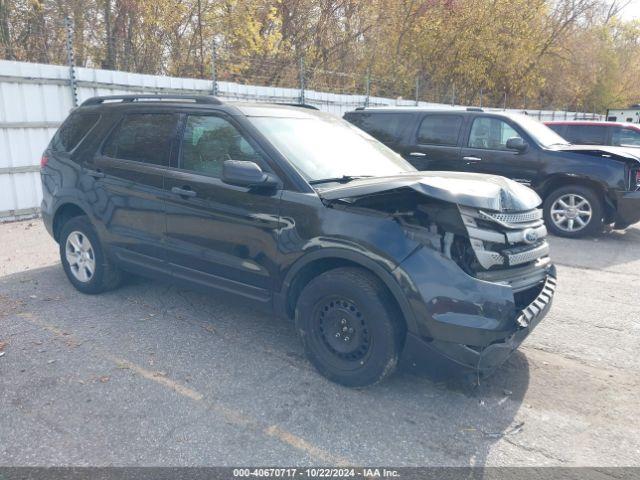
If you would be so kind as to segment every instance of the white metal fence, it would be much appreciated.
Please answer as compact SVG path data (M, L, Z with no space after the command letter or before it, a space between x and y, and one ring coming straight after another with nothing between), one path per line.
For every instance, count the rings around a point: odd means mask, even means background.
M58 127L73 107L73 98L69 80L70 72L69 67L0 60L0 221L14 219L37 214L42 195L39 175L39 159L48 142ZM78 104L92 96L140 93L188 93L209 94L212 90L212 81L205 80L148 75L86 68L75 69ZM363 105L368 101L368 106L389 106L393 105L414 106L416 102L407 100L339 94L306 90L304 94L305 103L313 105L324 111L341 116L347 111ZM245 100L266 102L297 103L302 96L299 89L248 85L217 81L217 95L226 100ZM528 114L540 120L570 118L584 115L573 112L528 110ZM418 106L440 108L447 105L419 102Z

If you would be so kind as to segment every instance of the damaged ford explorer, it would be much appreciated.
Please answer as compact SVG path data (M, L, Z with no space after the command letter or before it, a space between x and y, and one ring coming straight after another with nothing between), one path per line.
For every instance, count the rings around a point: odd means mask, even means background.
M126 271L206 289L215 289L242 296L292 319L310 361L328 379L351 387L373 384L393 372L400 360L440 372L461 371L483 375L492 372L514 351L551 308L557 274L551 262L538 195L530 189L500 176L455 172L419 172L397 154L347 122L314 110L289 106L223 103L212 97L182 97L126 96L90 99L72 113L47 148L42 160L43 216L47 228L59 244L62 265L71 283L83 293L97 293L116 287Z

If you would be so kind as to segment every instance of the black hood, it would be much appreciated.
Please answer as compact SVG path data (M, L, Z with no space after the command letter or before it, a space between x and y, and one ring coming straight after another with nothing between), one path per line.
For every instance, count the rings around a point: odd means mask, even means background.
M326 200L335 200L368 195L401 188L410 188L428 197L465 206L479 208L494 211L523 211L530 210L539 206L541 202L540 198L532 189L501 176L459 172L413 172L408 174L360 179L352 181L347 184L317 189L320 197Z

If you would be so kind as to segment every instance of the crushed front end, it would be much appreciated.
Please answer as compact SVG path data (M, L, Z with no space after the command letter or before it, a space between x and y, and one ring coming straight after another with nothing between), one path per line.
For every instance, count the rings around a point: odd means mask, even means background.
M556 285L556 271L551 262L539 196L529 188L501 176L454 172L416 172L410 175L364 179L324 190L319 195L334 208L342 208L353 212L382 214L398 224L400 229L388 228L381 235L366 239L380 248L404 253L408 248L393 248L398 245L411 246L411 253L402 258L392 272L408 304L407 330L403 354L404 364L421 368L425 367L437 375L447 376L461 369L483 375L488 374L505 361L547 313L551 305ZM402 238L394 237L399 230Z
M416 236L420 230L430 232L430 240L403 261L396 274L411 290L411 303L417 319L417 328L406 335L404 362L414 367L426 367L434 373L448 375L457 370L473 371L482 376L489 374L510 356L544 317L550 308L556 287L556 271L549 258L549 247L541 210L536 208L523 211L493 211L473 207L427 203L416 207L424 215L417 220L405 220L408 234Z

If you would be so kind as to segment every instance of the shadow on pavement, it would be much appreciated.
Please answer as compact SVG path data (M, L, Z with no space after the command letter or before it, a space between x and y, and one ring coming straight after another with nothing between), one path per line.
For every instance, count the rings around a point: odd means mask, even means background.
M524 354L517 352L498 371L478 384L454 379L438 383L402 370L383 383L362 390L353 390L330 383L314 371L304 358L291 322L258 312L244 300L216 293L204 294L134 277L118 290L98 296L88 296L75 291L66 280L60 265L0 277L0 321L25 322L19 314L26 312L41 317L80 338L91 337L85 348L96 346L123 358L136 358L146 349L154 347L156 367L179 379L182 370L201 373L190 380L190 387L202 392L217 391L217 400L248 414L288 428L307 441L360 464L423 466L427 465L484 466L495 443L518 432L523 426L514 421L529 385L529 365ZM229 451L228 463L242 464L237 451ZM64 361L50 366L64 377ZM282 458L282 465L293 464L293 459ZM76 349L71 355L83 355L82 349ZM161 403L155 409L172 408Z

